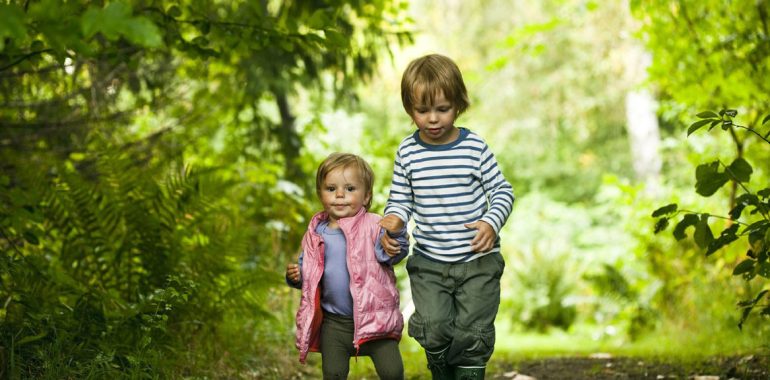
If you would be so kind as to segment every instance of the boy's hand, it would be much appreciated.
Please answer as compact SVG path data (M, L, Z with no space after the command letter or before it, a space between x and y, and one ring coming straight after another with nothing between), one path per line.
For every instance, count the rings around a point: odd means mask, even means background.
M384 228L388 231L394 234L399 233L403 229L404 225L403 221L395 215L391 214L384 217L379 221L379 225Z
M471 229L476 229L477 233L471 242L471 249L475 252L485 252L490 250L493 248L496 238L496 234L493 228L487 223L483 221L476 221L476 222L465 224L465 227Z
M403 229L404 225L403 221L395 215L388 215L380 220L379 225L390 233L398 233ZM384 233L380 240L381 245L388 256L392 257L397 255L400 253L401 247L399 243L396 239L389 236L388 233Z
M299 282L300 276L300 272L298 264L295 263L287 265L286 273L286 277L292 282L295 283L295 284Z

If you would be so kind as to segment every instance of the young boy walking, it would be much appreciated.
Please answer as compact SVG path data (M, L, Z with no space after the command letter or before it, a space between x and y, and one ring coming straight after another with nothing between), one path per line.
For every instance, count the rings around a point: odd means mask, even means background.
M512 188L499 169L495 158L485 142L471 130L456 127L454 122L469 106L466 88L458 66L448 57L432 54L412 61L403 74L401 88L403 106L418 129L403 140L397 150L389 198L381 224L392 230L400 230L412 217L415 221L413 254L407 264L415 312L409 319L408 332L425 349L429 368L434 379L483 379L486 365L493 352L495 340L494 322L500 302L500 280L505 264L500 252L499 232L510 214L514 201ZM385 234L380 241L387 253L396 254L400 249L399 242Z

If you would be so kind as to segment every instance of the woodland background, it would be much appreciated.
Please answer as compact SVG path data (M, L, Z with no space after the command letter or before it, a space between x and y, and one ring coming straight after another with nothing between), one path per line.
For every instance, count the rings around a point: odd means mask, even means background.
M318 374L318 357L300 367L293 344L294 314L300 294L284 285L284 266L295 259L309 218L320 207L314 196L314 170L321 159L334 150L362 154L377 172L373 211L383 211L396 144L414 128L399 103L399 76L409 60L433 51L453 57L463 71L473 105L457 122L487 139L516 194L515 210L501 234L506 262L494 364L527 356L603 354L682 358L769 352L770 146L770 2L766 0L593 1L589 0L294 1L136 0L112 1L2 0L0 12L0 378L312 378ZM411 337L400 343L410 377L427 376L423 355ZM411 310L406 274L402 264L397 269L405 314ZM353 376L372 376L367 359L353 362Z

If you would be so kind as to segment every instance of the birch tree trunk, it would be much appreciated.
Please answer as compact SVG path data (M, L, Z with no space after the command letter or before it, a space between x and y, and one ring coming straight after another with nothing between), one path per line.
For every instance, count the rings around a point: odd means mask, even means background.
M637 85L632 87L626 95L625 102L627 124L626 124L634 169L637 179L644 183L646 193L653 196L659 193L660 187L660 174L662 163L659 152L660 146L660 137L658 120L656 115L657 103L649 89ZM645 80L647 67L651 64L651 55L640 46L636 46L631 49L631 54L627 54L627 73L637 79L630 82L640 84Z

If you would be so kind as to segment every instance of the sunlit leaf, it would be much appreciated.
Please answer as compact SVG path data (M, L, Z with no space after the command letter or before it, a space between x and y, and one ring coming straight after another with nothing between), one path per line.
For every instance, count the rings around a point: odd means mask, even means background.
M706 119L707 118L711 119L715 118L719 118L719 115L716 113L712 111L705 111L697 114L696 116L702 119Z
M687 131L688 136L710 122L712 122L712 119L703 119L705 120L700 120L695 122L691 124Z

